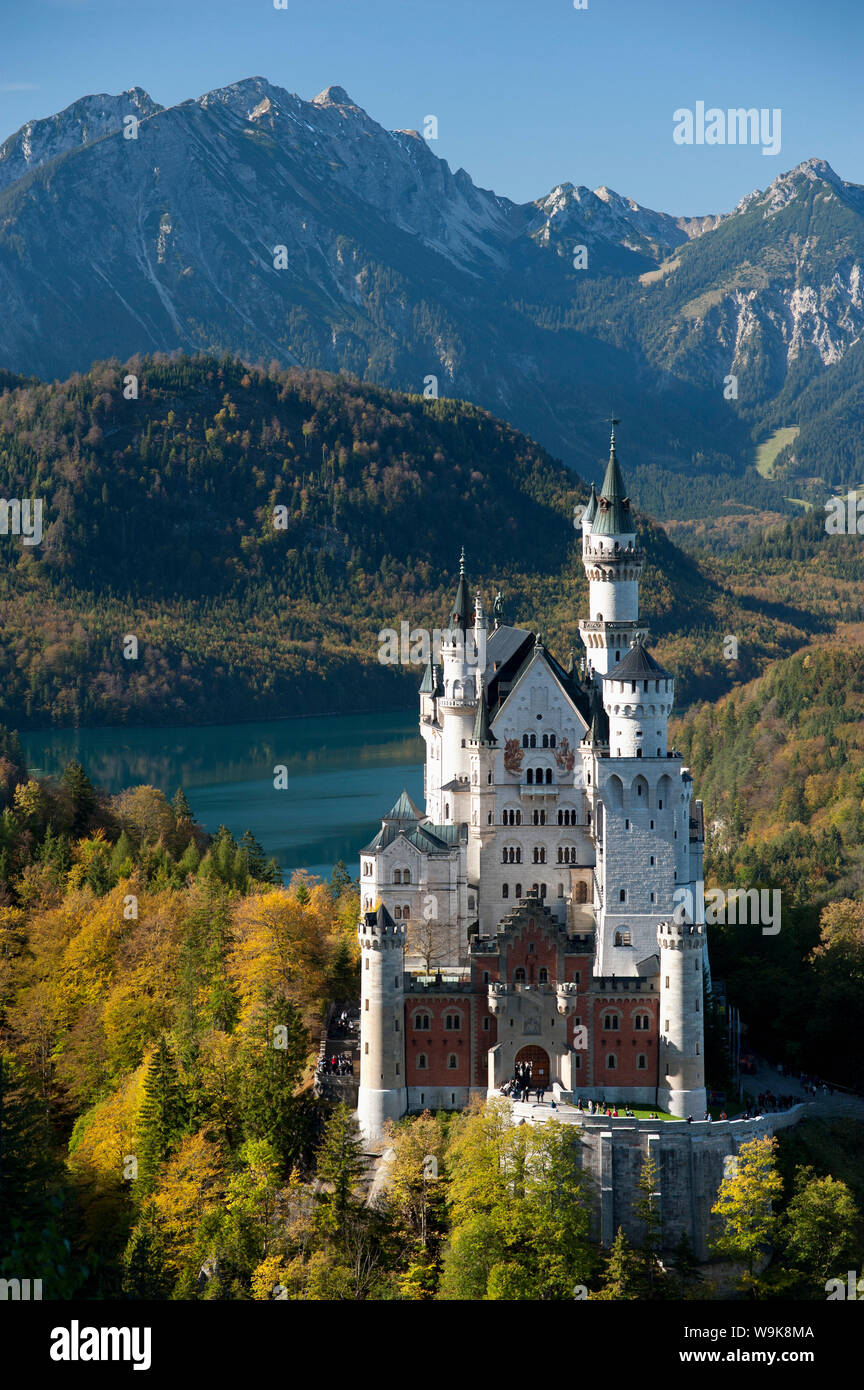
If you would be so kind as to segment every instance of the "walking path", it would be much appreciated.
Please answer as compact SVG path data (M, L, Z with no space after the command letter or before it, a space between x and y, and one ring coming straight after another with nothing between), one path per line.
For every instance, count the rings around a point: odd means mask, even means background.
M864 1120L864 1099L838 1090L832 1096L826 1088L817 1087L817 1094L815 1098L802 1086L798 1077L782 1073L763 1058L756 1058L756 1073L742 1076L744 1090L755 1099L759 1094L770 1091L776 1096L791 1095L797 1100L808 1103L807 1116L846 1116Z

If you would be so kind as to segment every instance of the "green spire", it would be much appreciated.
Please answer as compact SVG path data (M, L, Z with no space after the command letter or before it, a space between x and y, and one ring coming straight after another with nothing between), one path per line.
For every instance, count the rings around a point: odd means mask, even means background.
M591 488L591 494L587 505L579 516L576 522L577 528L584 523L593 523L597 512L598 500L595 486L592 481Z
M455 598L450 617L450 628L466 632L471 626L472 605L469 598L468 589L465 577L465 554L463 545L460 557L460 576Z
M630 498L626 496L621 472L616 453L614 428L618 421L613 418L610 445L610 455L598 503L597 512L591 527L591 534L613 536L636 533L630 508Z

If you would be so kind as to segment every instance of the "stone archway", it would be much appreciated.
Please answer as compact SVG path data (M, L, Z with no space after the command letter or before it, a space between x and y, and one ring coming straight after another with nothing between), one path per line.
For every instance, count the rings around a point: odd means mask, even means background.
M535 1045L529 1045L522 1048L517 1054L515 1060L515 1066L517 1071L521 1064L528 1064L533 1082L538 1083L543 1082L548 1088L551 1078L549 1054L542 1048Z

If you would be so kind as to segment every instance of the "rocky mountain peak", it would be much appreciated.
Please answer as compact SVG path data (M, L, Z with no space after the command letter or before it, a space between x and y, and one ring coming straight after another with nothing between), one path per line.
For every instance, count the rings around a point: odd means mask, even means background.
M330 85L317 95L313 100L313 105L324 106L328 105L345 106L352 106L356 105L342 86L336 85Z

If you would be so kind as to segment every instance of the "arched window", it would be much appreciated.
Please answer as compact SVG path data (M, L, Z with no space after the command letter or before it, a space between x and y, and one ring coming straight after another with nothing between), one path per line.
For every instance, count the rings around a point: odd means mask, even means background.
M548 748L549 742L548 735L544 733L542 737L542 748Z
M394 909L394 916L395 920L401 920L401 906L396 905Z
M529 737L527 733L523 734L522 743L522 747L526 749L529 747Z
M408 904L402 906L402 919L407 921L410 917L410 908Z
M427 1055L424 1053L420 1053L417 1058L417 1065L418 1069L427 1069L428 1064Z
M577 888L577 903L586 903L588 899L588 886L584 881L580 881Z
M619 891L619 902L626 902L626 890L622 888Z
M515 888L515 897L520 900L522 896L522 887L521 883L516 883Z
M539 970L538 979L540 984L544 984L548 983L548 969L544 967Z
M414 1027L415 1031L428 1031L430 1028L430 1017L428 1013L420 1013L415 1016L414 1023Z
M536 738L536 734L532 733L530 736L530 748L536 748L537 744Z
M525 968L519 967L514 972L514 983L525 983Z
M546 768L545 779L546 784L552 784L552 772L551 768Z
M556 736L554 732L550 734L549 743L550 748L554 749L556 746Z
M636 1014L634 1018L634 1028L638 1031L647 1031L650 1023L649 1016L646 1014Z
M505 900L509 897L509 885L505 882L502 887L502 896Z
M401 870L394 870L394 884L401 885L402 879Z
M637 1054L637 1069L642 1070L647 1069L647 1056L643 1053Z
M450 1053L448 1057L448 1068L453 1070L458 1069L459 1062L458 1055Z
M403 871L403 884L409 884L411 881L411 871L407 869Z
M526 780L528 785L533 785L533 769L527 769Z
M615 1053L608 1053L606 1057L606 1069L613 1070L617 1068L617 1057Z
M617 1012L608 1012L603 1017L603 1027L604 1031L619 1031L620 1025L620 1018Z
M461 1031L461 1015L457 1013L454 1013L445 1015L445 1031Z

